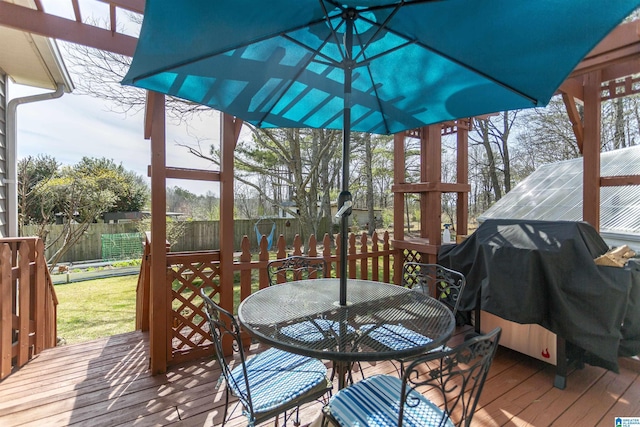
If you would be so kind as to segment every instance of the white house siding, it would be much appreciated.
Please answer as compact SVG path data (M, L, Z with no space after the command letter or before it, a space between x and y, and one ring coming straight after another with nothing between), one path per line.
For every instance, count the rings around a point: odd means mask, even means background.
M8 235L7 224L7 213L6 186L5 182L6 174L6 112L8 100L7 99L7 76L1 68L0 70L0 237L4 237Z

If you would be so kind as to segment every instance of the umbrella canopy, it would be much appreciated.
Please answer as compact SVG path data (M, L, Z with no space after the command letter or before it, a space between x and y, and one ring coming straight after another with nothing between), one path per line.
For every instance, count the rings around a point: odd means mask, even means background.
M592 2L581 0L394 0L147 0L141 33L131 67L123 83L193 101L236 116L258 127L344 129L342 192L338 200L342 221L340 304L346 305L346 259L347 217L350 213L349 174L349 137L351 131L388 134L454 119L505 110L544 106L572 69L602 38L638 6L639 0L624 0Z
M504 110L544 106L572 69L597 43L638 5L638 0L599 1L569 0L524 1L518 0L408 0L404 1L380 0L225 0L156 0L147 2L141 33L132 65L123 83L179 97L229 113L259 127L278 127L343 129L345 68L352 70L351 113L350 130L382 134L390 134L448 120ZM348 36L353 38L352 55L345 51ZM352 33L345 33L351 21Z

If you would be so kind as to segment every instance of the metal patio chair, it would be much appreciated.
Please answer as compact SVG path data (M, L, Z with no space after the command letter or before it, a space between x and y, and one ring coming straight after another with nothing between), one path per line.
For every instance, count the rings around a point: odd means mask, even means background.
M323 410L323 426L329 422L340 427L380 427L397 426L401 427L470 426L481 392L498 345L501 329L497 328L485 335L475 335L456 348L429 353L413 361L406 369L401 379L390 375L375 375L337 392L330 400Z
M216 304L201 289L201 296L204 301L204 310L208 321L218 363L222 372L217 386L225 381L225 406L222 425L226 423L230 395L236 396L243 409L243 413L248 417L248 426L253 426L284 413L284 424L295 413L295 425L299 425L298 409L300 405L320 398L332 389L332 385L327 376L327 368L320 360L271 348L248 359L244 355L239 325L233 315ZM224 355L223 342L232 342L233 353L239 355L239 364L233 369L228 362L234 355Z
M406 262L402 270L402 286L434 297L451 309L454 319L457 315L459 301L466 283L463 273L435 264L425 264L414 262ZM365 325L361 328L364 332L372 329L366 338L378 342L394 350L399 350L407 347L409 340L427 343L429 339L409 330L401 325ZM447 346L431 351L445 350ZM399 360L401 364L405 361Z
M459 304L459 300L467 281L462 273L439 265L413 262L406 262L403 267L402 276L402 286L434 297L446 305L452 312L456 319ZM377 342L395 350L401 350L416 341L426 345L431 339L411 331L401 325L364 325L361 329L366 332L371 329L366 338ZM404 368L404 364L413 359L399 359L401 375ZM430 351L447 350L446 345Z
M276 284L290 281L328 277L329 276L328 263L321 257L300 256L296 255L290 257L272 260L267 263L267 267L269 282L270 286Z
M457 316L460 299L466 284L465 276L459 272L445 267L438 264L431 264L412 262L406 262L403 267L402 278L402 286L433 296L450 308L455 318Z

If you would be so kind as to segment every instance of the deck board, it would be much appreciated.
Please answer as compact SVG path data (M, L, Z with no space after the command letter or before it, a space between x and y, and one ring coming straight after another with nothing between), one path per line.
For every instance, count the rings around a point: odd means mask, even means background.
M217 389L216 385L220 372L212 358L172 367L165 375L151 376L148 371L148 337L140 331L104 339L46 350L24 367L0 382L0 426L133 426L173 426L190 427L220 425L224 408L224 388ZM553 388L554 366L502 347L498 351L488 377L472 426L559 426L588 425L611 426L615 416L640 417L640 362L622 358L619 375L590 365L569 374L565 391ZM365 377L381 373L396 375L397 367L390 362L362 363ZM323 404L315 402L301 407L302 426L310 425L317 417ZM227 425L233 427L246 425L245 419L237 409ZM468 330L460 329L450 342L450 346L461 342ZM251 347L252 353L265 349L257 344ZM354 374L356 381L362 377L359 372Z

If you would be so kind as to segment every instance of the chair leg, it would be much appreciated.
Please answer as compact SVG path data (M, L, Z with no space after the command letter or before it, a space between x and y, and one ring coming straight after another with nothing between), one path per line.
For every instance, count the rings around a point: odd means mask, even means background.
M299 412L299 407L296 407L296 417L294 422L294 426L298 427L299 425L300 427Z
M223 415L222 426L224 426L226 422L228 409L229 403L229 388L227 387L225 387L225 402Z

